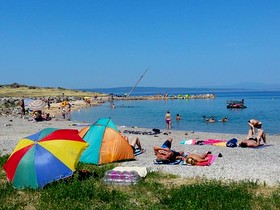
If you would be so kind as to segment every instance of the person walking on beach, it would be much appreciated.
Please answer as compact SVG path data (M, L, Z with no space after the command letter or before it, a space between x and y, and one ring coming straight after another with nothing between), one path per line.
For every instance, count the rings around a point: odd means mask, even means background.
M24 117L26 111L25 110L25 106L24 99L22 98L19 103L21 110L21 118Z
M165 116L165 120L167 127L168 130L172 129L171 128L171 123L172 119L171 121L171 115L170 111L167 111L166 115Z
M47 102L48 109L50 109L50 105L51 107L50 102L50 97L49 99L48 97Z

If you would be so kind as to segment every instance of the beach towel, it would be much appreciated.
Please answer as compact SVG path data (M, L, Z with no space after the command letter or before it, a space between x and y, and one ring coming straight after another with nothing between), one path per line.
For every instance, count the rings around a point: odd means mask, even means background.
M226 147L227 145L226 146L227 142L217 142L219 143L214 143L213 146L219 146Z
M195 145L196 144L196 140L190 139L185 139L181 140L180 144L189 145Z
M213 139L207 139L209 140L205 140L204 139L203 144L208 145L212 145L216 143L225 142L227 142L227 140Z
M177 165L181 163L181 160L178 159L174 161L166 160L159 160L155 159L154 162L154 164L158 164L156 165L160 164L173 165Z
M213 139L210 139L206 140L198 140L200 141L192 140L194 141L194 145L210 145L223 146L221 145L226 144L227 140Z
M217 158L217 156L212 154L208 154L207 156L208 160L205 162L201 162L196 165L198 166L209 166L214 163L214 162Z
M208 160L204 162L197 163L195 166L209 166L214 163L217 158L217 155L209 154L207 156ZM184 161L184 165L187 165L192 166L190 164L186 164Z

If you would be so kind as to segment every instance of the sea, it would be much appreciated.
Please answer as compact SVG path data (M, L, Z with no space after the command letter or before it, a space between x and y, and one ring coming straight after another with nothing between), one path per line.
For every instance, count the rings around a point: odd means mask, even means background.
M280 129L279 117L280 109L280 90L262 90L248 89L226 88L163 88L147 87L136 87L130 94L130 96L139 96L162 95L166 94L170 96L175 96L179 94L185 95L212 94L216 95L214 99L178 99L156 100L114 100L115 108L112 108L109 102L102 105L79 110L72 112L71 121L79 122L94 123L100 118L106 118L110 117L114 123L120 126L132 127L136 129L140 127L150 129L156 128L166 132L166 124L164 118L167 111L170 111L172 118L172 129L175 130L201 132L214 132L236 134L247 134L248 130L248 120L253 118L260 120L263 124L263 129L268 133L272 135L280 135ZM131 87L124 87L120 88L114 88L84 89L82 90L111 94L116 97L127 94L131 91ZM227 103L231 100L241 100L244 99L244 103L247 108L243 109L227 109ZM213 116L217 121L214 123L209 123L204 120L203 117L209 118ZM180 122L175 120L176 114L180 114L181 118ZM229 118L227 122L218 121L225 117Z

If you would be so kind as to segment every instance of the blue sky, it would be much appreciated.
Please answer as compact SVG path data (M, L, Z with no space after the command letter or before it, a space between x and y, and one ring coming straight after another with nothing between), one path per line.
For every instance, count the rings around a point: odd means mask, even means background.
M265 1L261 0L236 0L232 1L220 0L84 0L28 0L22 1L16 0L0 1L0 67L1 71L0 84L9 84L15 82L22 84L49 87L82 88L100 88L133 86L148 67L148 71L138 86L157 87L200 87L230 85L240 83L258 82L268 84L279 83L280 69L280 0Z

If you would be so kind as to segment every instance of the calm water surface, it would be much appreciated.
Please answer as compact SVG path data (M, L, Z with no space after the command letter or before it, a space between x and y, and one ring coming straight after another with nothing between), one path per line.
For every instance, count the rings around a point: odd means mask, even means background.
M109 103L96 107L92 107L73 112L72 117L73 121L93 123L99 118L110 117L118 125L133 126L140 127L165 129L166 125L164 119L165 114L168 109L171 113L173 118L172 125L172 129L178 130L210 132L233 133L247 133L248 129L247 121L252 118L257 118L263 122L263 127L269 134L280 134L279 116L280 110L280 91L217 91L208 93L214 93L217 97L214 99L176 99L149 101L115 101L116 108L112 109ZM226 109L227 101L234 99L245 99L246 109ZM213 116L218 120L214 123L204 123L202 116ZM178 122L174 119L177 113L181 115L182 120ZM224 117L228 117L229 121L224 123L217 121ZM146 95L152 95L156 92L147 91ZM173 93L176 95L178 90L174 89ZM197 94L206 92L201 90Z

